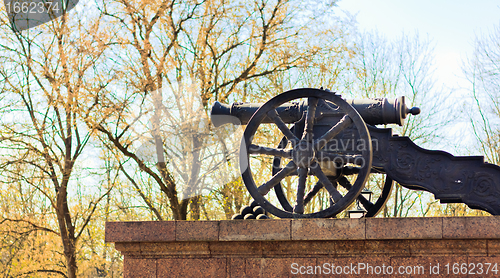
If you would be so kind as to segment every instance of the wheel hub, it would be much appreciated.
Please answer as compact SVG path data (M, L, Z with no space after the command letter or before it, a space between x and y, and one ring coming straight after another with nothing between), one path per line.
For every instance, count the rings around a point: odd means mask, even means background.
M312 163L315 157L315 153L313 144L304 140L301 140L300 143L295 146L293 150L292 158L295 164L299 167L308 168Z

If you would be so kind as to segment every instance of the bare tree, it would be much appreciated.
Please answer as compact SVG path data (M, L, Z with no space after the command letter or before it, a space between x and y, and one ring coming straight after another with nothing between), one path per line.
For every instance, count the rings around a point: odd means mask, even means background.
M488 34L476 36L474 55L467 61L464 71L471 85L470 89L472 101L475 105L470 107L469 116L477 142L479 143L479 149L474 150L481 152L490 163L500 164L500 64L500 26L495 26L493 30Z
M477 35L475 41L475 49L473 55L464 63L463 70L464 73L470 83L468 90L470 94L463 97L464 100L462 109L455 113L457 118L462 118L466 117L471 126L473 133L473 138L469 141L467 134L464 134L465 141L468 142L466 146L469 152L478 153L485 156L485 160L490 163L496 164L500 164L500 72L500 26L496 25L489 33ZM457 216L472 215L487 215L486 211L474 210L462 204L448 204L443 211L444 214Z
M363 33L358 40L358 48L356 58L356 68L347 85L353 97L384 97L393 98L397 96L404 96L408 105L421 107L423 112L417 116L407 118L402 127L391 126L396 134L409 137L418 144L422 146L432 147L440 136L439 129L447 124L449 118L443 116L443 101L448 93L437 90L433 77L433 49L432 44L429 40L420 38L418 34L412 35L403 34L394 41L390 41L377 33ZM392 193L391 199L384 208L383 215L387 217L391 216L426 215L435 201L427 194L406 189L397 183ZM373 177L368 186L377 191L383 187L384 182L382 177Z
M122 75L127 78L122 85L117 84L112 91L97 96L100 105L111 112L106 119L87 123L93 128L98 128L113 149L123 156L123 172L132 171L132 166L138 167L143 180L150 179L168 200L172 218L186 220L190 211L192 219L199 219L201 202L198 194L185 198L181 197L179 190L195 184L203 175L195 171L203 160L195 153L198 148L207 145L206 136L196 138L200 133L191 134L184 144L192 150L194 155L187 164L192 165L187 176L176 177L171 149L173 144L161 136L161 118L173 107L177 105L174 99L165 99L162 91L182 92L179 87L197 84L197 93L201 103L197 112L206 115L211 101L232 101L248 93L248 82L279 72L284 72L307 63L324 50L318 45L311 45L308 38L317 34L307 27L311 20L300 22L300 2L278 0L265 2L259 1L250 2L196 1L150 3L122 1L106 2L99 6L107 19L115 25L122 35L121 48L115 51L126 55L117 55ZM150 129L142 131L151 133L152 141L156 147L156 164L148 164L136 154L136 145L140 138L135 135L140 128L133 127L138 123L145 127L151 118ZM153 204L149 198L142 198L152 208ZM129 181L140 178L128 173ZM152 110L143 105L148 102L153 103ZM157 219L165 219L157 208ZM179 112L187 107L175 107Z
M99 74L106 65L98 62L103 56L107 45L113 40L112 33L104 29L100 18L87 17L83 14L74 13L63 16L42 26L19 33L11 31L9 23L2 17L0 46L2 90L1 125L0 144L2 151L0 168L3 181L11 181L18 185L15 192L21 196L15 198L21 207L40 208L28 213L16 214L6 210L2 216L2 223L21 223L22 233L31 234L40 232L58 236L61 242L63 262L48 269L43 266L32 268L14 268L18 275L28 275L36 273L51 273L69 277L76 277L78 272L79 239L86 236L85 232L100 202L109 194L110 190L85 190L84 186L89 184L84 176L90 168L79 164L85 149L89 146L93 131L87 128L81 118L87 116L95 107L89 93L101 90L113 77ZM33 194L33 199L25 200L24 193ZM91 9L91 5L82 8Z

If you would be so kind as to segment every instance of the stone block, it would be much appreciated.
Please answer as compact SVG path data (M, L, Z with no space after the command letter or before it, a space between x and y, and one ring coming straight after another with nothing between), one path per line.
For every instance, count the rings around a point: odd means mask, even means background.
M486 256L488 251L487 246L486 240L443 240L414 240L410 242L410 254L413 256L433 256L437 255L442 256Z
M227 277L230 278L243 278L250 277L246 275L246 267L245 269L246 262L245 258L227 258L227 269L228 273Z
M339 240L348 239L352 240L365 239L365 218L360 219L302 219L292 220L292 240Z
M335 242L331 241L263 241L262 244L262 256L265 257L317 257L334 256L335 252Z
M175 221L138 221L136 222L106 222L105 227L105 242L154 242L175 241L176 236L175 233Z
M246 270L246 277L259 277L263 278L276 277L288 277L301 276L294 272L299 272L302 270L306 271L312 267L314 268L317 264L316 258L262 258L260 259L247 259Z
M488 257L480 256L474 257L468 257L468 273L469 277L500 277L500 256L492 256Z
M218 258L207 258L203 259L191 258L173 258L169 259L158 259L157 274L156 278L185 278L190 277L194 278L207 277L227 277L226 259Z
M176 221L176 233L175 233L177 241L218 241L219 221Z
M219 241L256 241L279 240L291 240L290 224L291 220L285 219L280 220L234 220L220 221L219 228Z
M500 239L489 239L488 241L487 239L487 244L488 256L500 256Z
M486 239L493 238L500 238L500 216L491 216L489 217L443 217L443 238L455 238L460 239L477 238L482 238Z
M115 245L115 249L123 253L140 253L141 251L141 244L137 242L117 242L113 245Z
M364 246L364 254L370 256L401 256L410 255L410 240L366 240Z
M433 218L374 218L366 219L366 239L438 239L442 238L442 232L443 228L442 223L442 218L438 217Z
M220 241L218 242L209 242L209 248L212 256L217 257L258 257L262 256L262 242L250 241L240 241L226 242Z
M382 275L374 275L375 268L379 266L382 270L390 265L390 257L374 257L365 256L361 257L344 257L340 258L336 257L328 258L318 258L317 263L321 270L321 274L316 277L330 277L334 276L339 277L389 277Z
M461 277L467 277L467 274L463 275L453 273L453 264L461 265L463 264L467 264L467 257L463 256L425 256L397 257L391 257L391 265L394 269L394 274L389 277Z
M124 275L123 278L156 278L156 260L152 259L146 259L126 258L124 261L123 271Z
M334 242L335 248L335 256L338 257L347 257L358 256L367 254L366 247L365 245L366 241L362 240L340 240Z
M203 242L197 241L189 242L183 241L185 242L146 242L141 245L141 256L146 257L209 257L210 255L209 242Z

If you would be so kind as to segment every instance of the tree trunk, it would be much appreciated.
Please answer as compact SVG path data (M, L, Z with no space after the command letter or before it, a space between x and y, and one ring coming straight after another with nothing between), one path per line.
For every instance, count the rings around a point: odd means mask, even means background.
M200 220L200 201L201 197L198 195L191 198L191 216L192 220Z
M76 278L77 276L76 250L75 246L77 240L68 233L67 224L64 216L64 212L60 211L58 206L57 216L63 246L64 254L65 260L66 258L67 276L70 278Z

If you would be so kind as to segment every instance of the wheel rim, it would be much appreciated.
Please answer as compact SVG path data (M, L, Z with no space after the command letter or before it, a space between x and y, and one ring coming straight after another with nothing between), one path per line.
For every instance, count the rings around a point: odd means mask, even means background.
M394 182L386 173L386 177L384 185L382 189L382 191L379 197L375 203L369 203L372 205L367 205L362 203L365 202L360 198L360 201L363 205L367 211L364 216L365 217L375 217L382 209L386 203L390 196L393 186ZM362 197L363 196L357 196L359 197L357 198Z

